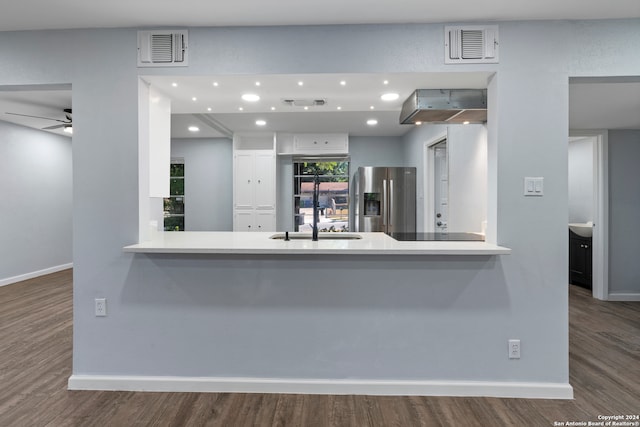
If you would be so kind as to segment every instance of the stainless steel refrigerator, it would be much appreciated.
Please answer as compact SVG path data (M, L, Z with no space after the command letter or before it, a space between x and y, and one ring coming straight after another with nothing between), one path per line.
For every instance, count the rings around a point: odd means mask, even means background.
M355 204L355 230L362 232L408 233L416 231L416 167L359 167L356 175Z

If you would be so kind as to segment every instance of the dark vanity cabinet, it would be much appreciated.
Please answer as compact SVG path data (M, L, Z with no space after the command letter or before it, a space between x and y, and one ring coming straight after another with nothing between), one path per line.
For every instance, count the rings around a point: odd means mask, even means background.
M581 237L569 229L569 283L592 289L592 238Z

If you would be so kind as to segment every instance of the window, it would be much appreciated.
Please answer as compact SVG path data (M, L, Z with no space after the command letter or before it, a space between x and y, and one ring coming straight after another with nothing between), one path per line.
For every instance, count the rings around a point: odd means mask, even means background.
M185 189L184 174L184 160L172 159L170 166L170 197L164 199L164 231L185 231L184 198Z
M294 158L294 231L312 231L313 213L313 181L316 171L319 176L320 182L318 206L319 210L319 220L318 227L319 231L348 231L349 223L349 159L344 157L340 158L319 158Z

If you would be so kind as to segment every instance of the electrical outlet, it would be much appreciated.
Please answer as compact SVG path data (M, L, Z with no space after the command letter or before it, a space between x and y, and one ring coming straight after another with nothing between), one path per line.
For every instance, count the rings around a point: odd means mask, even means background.
M509 359L520 359L521 355L521 349L520 340L516 339L511 339L508 341Z
M103 317L107 315L106 298L96 298L94 302L95 302L95 316L99 317Z

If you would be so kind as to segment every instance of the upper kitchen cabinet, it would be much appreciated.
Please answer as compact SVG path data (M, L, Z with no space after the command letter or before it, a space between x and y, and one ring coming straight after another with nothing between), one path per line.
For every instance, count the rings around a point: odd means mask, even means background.
M330 154L348 154L348 135L345 133L306 133L302 134L293 134L293 141L292 154L311 154L315 155Z
M233 182L234 216L234 231L275 231L275 221L263 221L264 217L275 218L276 206L276 180L275 139L273 134L235 134L233 141Z

